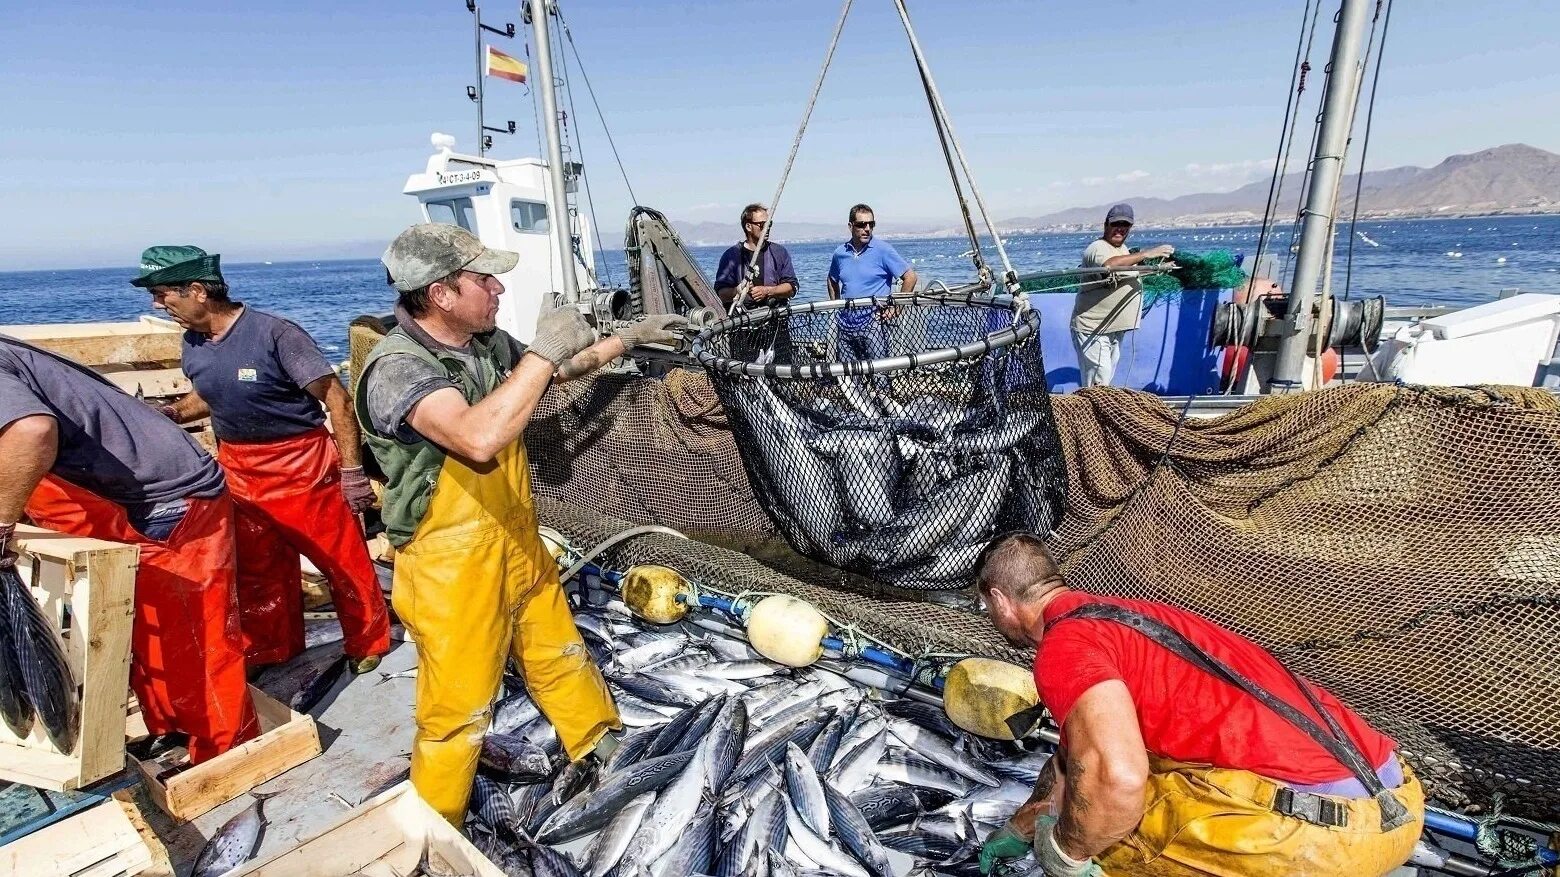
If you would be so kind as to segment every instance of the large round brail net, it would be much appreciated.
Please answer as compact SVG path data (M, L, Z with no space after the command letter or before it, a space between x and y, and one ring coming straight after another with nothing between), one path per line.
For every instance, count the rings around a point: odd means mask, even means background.
M728 415L755 495L795 551L832 566L869 576L883 585L911 590L963 589L979 552L995 534L1018 528L1048 534L1062 518L1067 473L1049 397L1038 335L1038 317L1022 300L949 294L791 304L747 312L706 328L695 342L694 354L705 367Z

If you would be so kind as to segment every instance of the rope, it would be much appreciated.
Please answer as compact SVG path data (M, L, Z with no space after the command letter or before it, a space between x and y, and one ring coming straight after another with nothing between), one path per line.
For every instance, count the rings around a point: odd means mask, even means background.
M946 130L940 115L933 109L932 116L951 182L953 186L963 222L971 247L971 256L979 278L982 283L991 283L990 269L985 263L980 243L973 222L948 142ZM925 71L921 69L920 76L927 99L929 108L933 106L933 99L930 81Z
M637 206L640 202L635 194L609 128L572 37L572 33L568 27L559 8L554 5L554 11L575 59L576 63L598 116L612 152L631 199Z
M1003 281L1009 293L1017 297L1019 290L1018 280L1004 245L975 182L961 145L955 133L911 22L904 0L894 0L929 97L934 115L941 118L940 127L946 127L948 140L970 187L970 191L982 220L992 237L1004 271ZM977 243L975 249L978 255L980 249Z
M745 274L745 280L740 286L728 310L728 315L735 314L745 303L749 289L759 273L759 264L790 172L831 63L851 7L854 0L844 0L843 5L823 62L786 161L759 240Z
M595 236L598 253L603 247L603 240L600 230L597 211L594 205L592 187L588 176L582 172L581 176L590 213L590 220ZM576 119L579 118L574 104L572 86L566 74L564 78L564 89L569 108L569 114ZM575 138L575 147L578 153L581 166L588 166L586 158L583 153L583 134ZM611 262L605 259L607 281L609 285L615 285ZM585 265L593 284L600 286L593 265ZM578 53L575 54L576 66L583 76L583 68L579 66ZM581 253L580 257L581 263L585 261ZM562 29L561 14L559 28Z
M1501 827L1501 823L1545 834L1560 832L1560 826L1503 814L1504 795L1496 790L1492 795L1490 812L1484 816L1472 817L1426 804L1426 809L1441 814L1471 821L1476 827L1474 846L1482 855L1499 863L1502 869L1521 868L1541 864L1539 856L1540 842L1532 836Z
M652 533L659 533L687 539L686 535L674 529L658 525L645 525L625 529L607 538L585 553L560 576L560 581L567 581L576 575L592 560L611 547L632 537Z
M1373 74L1371 92L1367 108L1367 116L1360 153L1360 161L1355 194L1349 229L1349 243L1347 251L1344 292L1342 298L1347 301L1350 297L1353 259L1355 245L1356 227L1359 212L1366 158L1372 129L1375 102L1379 84L1379 78L1390 24L1391 0L1386 0L1386 7L1381 30L1381 43L1376 55L1376 67Z
M1298 40L1288 99L1272 176L1270 182L1259 239L1253 264L1253 277L1264 253L1282 186L1282 178L1288 164L1286 143L1292 140L1291 132L1309 69L1309 47L1306 35L1306 18L1313 18L1312 31L1314 36L1314 17L1311 0L1307 0L1302 16L1302 26Z

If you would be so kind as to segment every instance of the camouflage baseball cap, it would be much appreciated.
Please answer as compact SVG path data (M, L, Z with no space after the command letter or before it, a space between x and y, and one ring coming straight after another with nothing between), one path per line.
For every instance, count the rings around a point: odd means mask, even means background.
M382 261L387 271L387 279L398 291L410 291L422 288L462 269L476 273L497 275L513 270L518 261L518 253L488 248L474 235L459 226L437 223L425 223L411 226L396 237L384 253Z
M140 275L131 281L133 286L143 288L184 283L199 280L223 280L220 265L220 255L208 253L201 248L190 245L157 245L144 249L139 264Z

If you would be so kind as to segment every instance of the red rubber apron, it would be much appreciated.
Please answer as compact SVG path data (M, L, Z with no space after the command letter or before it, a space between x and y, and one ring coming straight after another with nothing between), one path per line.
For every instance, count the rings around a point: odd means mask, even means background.
M238 588L241 624L250 666L284 662L304 650L304 634L300 555L307 556L326 578L344 635L343 649L352 659L385 654L389 648L389 613L367 550L361 525L341 494L339 456L330 434L322 427L293 437L265 442L219 442L217 457L226 472L236 507L238 538Z
M157 735L179 732L189 735L188 751L192 763L200 763L258 735L259 727L247 686L241 634L236 613L233 507L227 492L212 498L190 498L185 516L164 543L152 540L133 529L122 506L49 474L32 494L25 511L37 525L73 535L140 545L136 582L130 681L150 732Z

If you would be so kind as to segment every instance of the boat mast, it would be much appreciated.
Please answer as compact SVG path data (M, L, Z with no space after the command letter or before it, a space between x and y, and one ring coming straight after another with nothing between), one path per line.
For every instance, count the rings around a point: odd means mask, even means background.
M526 4L526 13L531 23L537 50L535 59L542 113L541 126L546 135L547 157L550 184L547 193L549 225L562 267L562 305L577 305L581 301L574 265L572 222L567 203L565 173L562 152L562 139L556 93L558 81L553 72L553 59L550 42L549 17L555 13L555 0L530 0Z
M1281 325L1279 350L1269 388L1274 394L1302 390L1305 361L1311 341L1318 288L1329 254L1329 238L1333 229L1339 184L1343 171L1363 62L1362 49L1374 0L1342 0L1323 101L1323 107L1307 198L1302 213L1302 224L1295 274L1288 298L1288 311Z

